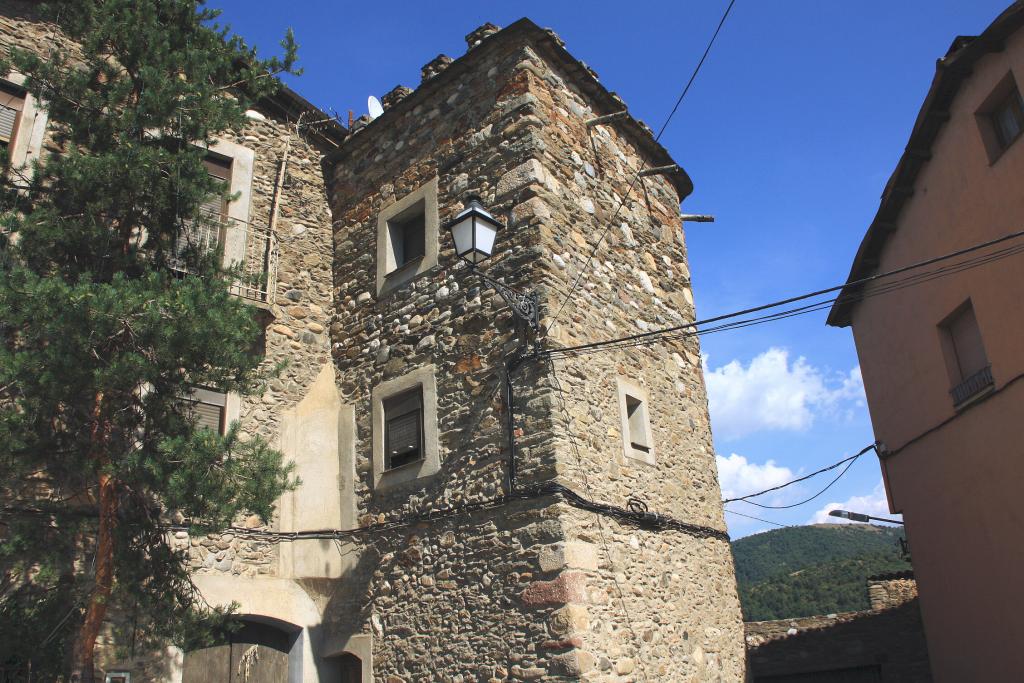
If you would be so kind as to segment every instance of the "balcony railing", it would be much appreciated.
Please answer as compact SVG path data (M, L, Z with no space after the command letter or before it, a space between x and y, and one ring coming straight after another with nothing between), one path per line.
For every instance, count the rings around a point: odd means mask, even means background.
M172 268L181 272L188 272L188 266L184 257L187 249L191 248L210 253L223 246L224 266L241 266L242 278L231 285L231 293L245 299L260 303L272 304L275 288L279 254L276 236L269 231L257 228L246 222L231 218L218 216L187 224L179 240L179 245L170 262Z
M954 407L959 408L971 399L982 394L995 385L991 370L991 366L989 365L965 379L950 390L954 403Z

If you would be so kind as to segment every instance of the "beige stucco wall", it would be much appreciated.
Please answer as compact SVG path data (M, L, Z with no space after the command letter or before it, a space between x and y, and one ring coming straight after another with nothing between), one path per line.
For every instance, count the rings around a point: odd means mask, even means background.
M1012 680L1024 669L1024 652L1015 644L1024 638L1024 628L1017 616L1024 608L1024 598L1017 579L1024 554L1020 531L1024 519L1018 499L1024 484L1024 440L1021 432L1024 385L1007 385L1024 371L1021 341L1024 336L1024 256L1016 255L954 275L865 300L853 312L852 323L876 437L894 451L942 422L950 423L882 462L892 509L905 515L935 677L943 681ZM1024 86L1024 31L1007 40L1005 50L983 56L952 102L949 119L932 148L932 160L925 165L882 256L878 271L883 272L1024 229L1024 140L1019 139L993 163L989 162L975 112L1009 71ZM996 394L955 417L938 324L970 297L995 379Z

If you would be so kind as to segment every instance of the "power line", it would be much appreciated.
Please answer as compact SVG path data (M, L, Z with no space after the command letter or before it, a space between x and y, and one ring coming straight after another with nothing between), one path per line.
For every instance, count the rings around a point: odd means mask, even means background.
M784 524L739 512L728 508L724 508L724 512L769 524L784 528L790 527L791 525Z
M749 502L748 499L756 497L779 490L800 482L805 481L818 475L835 469L848 462L852 462L870 450L876 449L874 443L863 448L857 453L830 465L803 476L773 487L757 492L738 497L722 500L723 504L742 501Z
M597 252L618 216L630 194L633 190L641 176L643 169L639 169L635 174L628 188L621 198L615 211L609 220L562 302L545 329L545 335L571 299L572 295L578 287L583 275L589 268ZM701 57L669 114L654 138L655 143L659 141L694 82L709 54L736 0L730 1L719 22Z
M859 454L848 461L846 465L832 481L822 489L810 497L799 502L786 505L775 506L762 504L748 499L743 499L742 502L764 509L773 509L777 510L790 509L801 506L816 499L826 492L843 477L861 455Z
M680 338L751 325L821 310L838 300L857 301L959 272L1022 252L1024 245L1013 246L942 268L919 274L885 285L873 290L852 295L842 295L826 300L756 318L738 321L714 328L697 331L698 327L739 317L822 296L849 288L867 284L956 258L1024 236L1024 231L1017 231L992 240L906 266L841 284L738 311L662 329L615 339L543 351L540 355L551 356L582 353L607 347L618 347L643 344L664 339L676 333L683 333Z

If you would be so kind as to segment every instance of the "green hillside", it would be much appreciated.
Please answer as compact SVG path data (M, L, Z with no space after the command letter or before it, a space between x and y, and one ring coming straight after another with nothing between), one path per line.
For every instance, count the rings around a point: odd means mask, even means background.
M749 621L788 618L869 608L865 579L872 575L909 569L909 563L901 557L897 542L904 535L901 528L866 525L834 525L828 524L777 529L737 540L732 543L744 619Z

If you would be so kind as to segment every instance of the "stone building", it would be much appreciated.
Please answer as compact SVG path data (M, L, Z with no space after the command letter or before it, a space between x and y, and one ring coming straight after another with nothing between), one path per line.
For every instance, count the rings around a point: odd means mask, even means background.
M261 398L207 397L216 425L239 418L243 430L268 436L294 464L303 485L283 497L269 527L253 517L222 533L196 539L177 531L174 542L189 553L196 584L212 604L236 602L243 627L233 642L196 652L137 653L131 660L104 659L107 674L129 673L137 680L224 680L245 669L249 679L303 681L742 680L745 674L742 622L716 475L697 338L590 353L550 352L695 319L679 204L693 190L688 176L587 66L572 57L555 34L523 19L502 30L487 24L467 36L468 52L456 60L441 55L426 65L418 89L396 88L383 98L385 112L343 130L289 90L251 111L244 135L214 145L211 157L228 164L234 199L225 214L225 258L250 259L270 275L267 292L243 292L265 316L267 363L290 362ZM493 281L538 295L541 329L533 331L513 314L495 288L457 258L444 225L464 209L471 194L502 224L492 257L480 267ZM32 18L31 3L0 2L0 27L10 41L44 51L57 32ZM644 510L682 522L659 527Z

